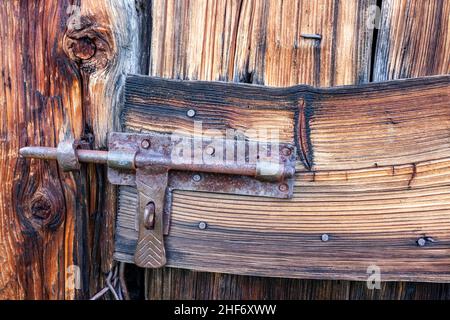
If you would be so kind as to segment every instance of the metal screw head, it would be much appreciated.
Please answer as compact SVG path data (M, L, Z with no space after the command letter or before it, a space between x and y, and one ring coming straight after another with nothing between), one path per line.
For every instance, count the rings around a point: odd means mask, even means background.
M207 155L211 156L215 154L215 148L211 146L208 146L205 151Z
M193 180L193 181L197 182L201 181L201 176L199 174L195 174L195 176L194 174L192 178Z
M287 184L283 183L279 185L279 190L282 192L287 192L289 190L289 186Z
M150 148L150 144L151 145L149 140L148 139L144 139L143 141L142 139L141 146L143 149L147 149Z
M323 234L321 235L321 239L323 242L327 242L329 239L329 235L327 234Z
M207 227L207 223L202 221L203 222L199 222L198 227L200 230L205 230Z
M195 116L196 115L196 111L192 109L189 109L187 112L187 116L191 118Z
M421 247L424 247L426 244L426 240L423 238L419 238L417 241L417 245Z

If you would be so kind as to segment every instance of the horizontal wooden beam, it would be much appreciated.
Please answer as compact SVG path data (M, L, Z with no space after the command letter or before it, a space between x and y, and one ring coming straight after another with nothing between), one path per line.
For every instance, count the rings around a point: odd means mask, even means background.
M193 134L193 121L201 121L203 129L278 130L282 142L296 143L300 151L294 198L290 201L207 193L176 192L174 196L170 232L166 239L169 266L205 271L279 277L366 280L368 266L380 266L383 281L450 281L450 190L450 101L450 76L433 77L328 89L319 89L306 86L274 88L213 82L185 82L146 77L130 76L127 81L122 121L125 131L150 131L172 132L179 129ZM136 191L132 188L120 188L115 258L131 263L137 238L135 227ZM207 222L209 228L200 231L198 224L202 221ZM194 119L185 115L189 109L197 110ZM417 244L418 239L425 240L424 247Z

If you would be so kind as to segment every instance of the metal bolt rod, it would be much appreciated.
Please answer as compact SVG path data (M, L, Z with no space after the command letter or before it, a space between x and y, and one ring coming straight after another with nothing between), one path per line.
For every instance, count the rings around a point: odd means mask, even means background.
M77 149L75 144L70 141L66 141L59 144L58 148L42 147L25 147L20 150L20 156L27 158L33 158L51 160L57 160L60 166L66 171L77 170L79 165L78 162L83 163L87 163L106 164L110 167L120 169L130 169L143 168L151 166L158 166L167 167L174 170L197 172L202 172L219 173L254 177L269 181L280 181L284 179L293 177L295 174L295 168L287 168L277 163L261 161L254 163L244 163L240 164L236 163L225 164L219 163L192 163L189 158L188 161L175 162L169 157L150 157L146 154L142 154L134 152L112 151L104 151ZM288 191L289 187L284 184L280 186L282 192Z
M57 160L57 148L45 147L25 147L21 148L19 152L22 157L28 158L32 158L50 160ZM80 162L87 163L107 164L108 160L108 151L87 150L79 149L76 152L77 157Z
M234 163L228 164L200 163L196 164L189 161L184 163L173 163L170 159L162 158L150 158L145 155L137 154L135 160L136 167L142 168L156 165L169 167L174 170L197 172L218 173L236 175L240 175L261 178L268 181L278 181L287 178L292 178L295 174L295 169L289 170L285 170L285 168L277 163L265 162L259 162L252 164L245 163L241 164Z
M57 150L56 148L46 147L25 147L20 149L19 153L22 157L27 158L45 159L48 160L57 160Z

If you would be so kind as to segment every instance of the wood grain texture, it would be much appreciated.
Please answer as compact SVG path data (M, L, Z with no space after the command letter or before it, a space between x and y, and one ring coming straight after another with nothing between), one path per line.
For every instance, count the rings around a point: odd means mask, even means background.
M4 298L17 299L27 298L40 299L65 297L66 267L77 263L76 217L85 213L86 201L81 196L84 178L79 174L75 175L60 173L55 163L18 159L19 148L28 144L43 145L53 145L66 135L81 136L83 132L81 109L81 87L76 70L71 62L65 55L60 42L63 36L66 18L65 8L68 4L47 5L43 2L25 1L6 1L0 8L1 22L0 37L2 41L0 57L1 61L2 104L1 177L0 247L1 251L0 296Z
M152 270L147 278L149 296L161 299L200 299L215 300L220 299L231 300L278 299L309 300L364 300L373 299L396 300L423 300L450 299L450 293L448 284L401 282L385 282L381 284L380 290L368 290L365 282L332 281L322 280L303 280L276 278L267 278L243 276L224 274L214 274L184 270L168 268L162 270Z
M369 77L372 34L366 27L366 13L370 5L375 5L375 0L347 1L321 0L317 1L239 0L198 0L194 1L172 0L154 0L152 4L152 42L150 75L163 77L196 80L215 80L245 82L281 86L287 86L301 83L319 86L328 86L350 84L368 81ZM310 39L304 35L319 34L323 40Z
M62 173L54 162L18 159L18 148L28 145L54 146L61 140L67 137L95 140L94 146L101 147L105 145L106 132L113 127L112 114L118 98L117 89L125 72L138 72L141 53L138 22L145 14L135 9L136 1L57 1L4 1L0 7L0 82L2 86L0 97L1 112L0 157L1 190L0 197L0 299L60 299L87 298L97 291L103 276L100 264L107 270L111 262L113 225L114 217L107 205L115 202L104 198L105 187L103 171L91 166L72 174ZM80 278L79 286L74 282Z
M148 68L148 56L149 30L147 26L150 13L147 1L120 0L122 1L109 0L97 1L83 1L79 8L79 23L70 24L63 40L66 53L70 58L78 63L83 91L82 97L83 107L83 116L85 131L89 131L94 139L92 148L101 149L107 148L107 133L119 129L118 116L123 84L127 73L144 73ZM100 270L106 273L111 269L114 240L116 204L116 188L106 182L106 170L101 166L92 169L90 181L94 181L94 185L90 189L90 209L93 214L85 219L93 219L99 226L88 231L92 237L91 244L94 248L99 250ZM92 56L84 56L86 50L79 52L78 48L84 49L89 46L93 46ZM95 262L92 267L98 268Z
M450 0L383 0L379 34L377 41L377 48L374 60L374 81L380 81L394 79L446 74L450 72Z
M437 60L431 53L421 59L411 59L394 64L392 55L387 55L387 46L411 56L433 40L442 45L449 42L448 27L444 25L434 33L426 32L432 22L439 21L439 17L448 16L448 12L435 10L427 23L411 14L408 21L416 25L416 30L406 29L397 33L411 39L418 34L424 34L421 41L391 44L393 38L383 36L382 30L364 28L374 21L366 16L366 9L359 9L356 16L362 26L357 35L348 37L336 23L336 14L323 20L324 13L316 6L313 10L297 11L298 19L314 21L318 23L304 25L301 30L294 30L293 25L298 25L297 19L285 19L284 15L292 14L296 7L314 6L315 1L285 1L276 3L267 1L243 1L237 14L242 23L225 30L236 29L240 36L236 42L236 50L226 42L222 45L222 21L236 21L230 18L230 10L204 14L205 20L212 21L215 17L219 17L211 27L189 33L184 27L191 18L187 11L180 11L183 1L176 2L175 10L164 6L166 1L155 2L152 9L154 27L152 37L156 44L152 48L152 62L151 75L179 78L191 78L186 73L186 65L193 64L199 68L198 64L186 58L192 42L201 35L203 39L220 39L212 57L203 55L203 45L196 45L199 50L193 51L192 55L203 64L208 64L215 73L197 79L247 82L270 85L293 85L298 83L326 85L353 84L370 79L391 79L377 71L370 74L370 65L392 65L392 74L398 74L401 70L421 69L423 73L416 73L415 76L432 75L431 71L425 73L420 65L434 63L441 74L450 73L446 58L441 56ZM349 298L361 296L378 299L400 297L413 298L426 297L445 298L446 286L411 284L385 284L381 292L368 291L363 284L346 282L324 284L323 282L268 279L261 279L250 282L247 277L199 273L167 268L164 272L148 271L149 298L153 299L185 297L212 297L196 287L194 279L205 281L216 289L216 297L240 297L242 292L252 291L252 297L267 298L310 298L319 297L326 287L341 299L346 297L345 292L351 292ZM279 34L303 33L303 27L311 34L321 31L327 42L334 37L334 31L346 40L345 45L332 40L334 52L341 52L339 62L335 62L336 56L325 50L315 41L301 41L306 45L291 51L299 53L293 55L288 53L284 60L266 53L268 46L276 47L275 38L267 36L266 28L270 16L273 22L271 29L278 27ZM337 8L336 13L342 17L341 22L351 30L345 19L356 20L344 12L356 12L351 7L375 4L362 1L331 1L320 1L320 5ZM376 1L381 6L389 4L395 7L389 19L382 17L386 28L391 30L394 35L404 20L397 17L404 16L405 6L396 5L397 0ZM420 3L431 2L431 6L439 6L440 0L423 1L413 0L406 3L421 7L417 13L428 11L429 6ZM377 57L369 55L373 36L385 45L376 44ZM173 276L185 283L184 290L171 287ZM274 8L286 5L284 13L274 17ZM191 40L184 42L174 41L171 36L182 35ZM336 82L336 73L329 71L337 64L341 75ZM194 12L200 1L190 1L191 8ZM310 58L298 63L298 55ZM332 28L320 28L325 23L331 23ZM364 44L357 50L353 41ZM163 65L161 60L163 56L170 56ZM325 66L317 67L319 61L326 61ZM224 288L228 285L235 289L226 292ZM285 64L292 68L283 67L284 72L277 72ZM347 75L346 81L342 81L342 73ZM160 49L167 41L170 45ZM366 34L367 40L358 35ZM360 54L345 54L356 51ZM266 288L277 288L268 292ZM377 70L387 70L377 66ZM184 32L172 32L180 29ZM228 57L234 54L234 60ZM406 74L408 78L414 75ZM295 82L298 77L302 79Z
M331 89L316 89L304 86L284 89L210 82L183 82L132 76L127 81L125 89L124 124L138 131L156 130L170 133L177 129L194 127L193 120L185 115L190 108L197 110L195 120L206 124L205 129L217 129L225 134L226 129L263 130L269 123L281 132L281 141L301 145L296 135L295 119L306 118L307 138L311 145L310 168L299 162L294 195L291 201L206 193L178 192L174 195L170 233L166 240L168 266L206 271L278 277L353 280L367 280L367 267L375 264L381 268L384 281L424 281L445 282L450 280L450 261L446 249L450 241L449 206L450 195L447 191L450 180L450 144L447 137L450 126L450 76L435 77ZM135 205L130 203L119 207L116 258L132 261L137 235L135 228ZM121 193L120 202L124 204L134 195L131 188ZM416 244L420 237L434 239L422 248ZM303 100L307 101L301 115L294 116L299 104ZM199 230L197 226L200 221L208 222L208 230ZM329 234L329 242L321 242L321 234ZM159 126L163 119L172 126Z

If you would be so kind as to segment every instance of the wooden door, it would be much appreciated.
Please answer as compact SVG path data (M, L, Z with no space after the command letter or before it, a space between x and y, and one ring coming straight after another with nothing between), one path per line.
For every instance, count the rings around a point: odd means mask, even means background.
M41 1L13 0L0 4L0 61L2 90L0 101L4 110L0 114L1 175L0 211L0 298L62 299L89 298L102 286L103 274L111 270L115 224L115 188L105 182L105 172L102 167L90 165L77 173L62 173L54 162L18 159L18 148L27 145L55 145L66 136L84 139L96 148L106 148L106 132L120 129L119 107L125 74L132 73L188 80L216 80L278 86L305 84L324 87L450 73L450 1L446 0L320 0L316 1L298 0L281 1L275 0L121 0ZM203 273L166 268L162 270L146 271L146 296L151 299L172 298L204 299L215 298L245 299L288 298L326 299L389 298L448 298L449 286L441 284L385 283L380 291L367 290L365 283L341 281L277 279ZM79 272L81 279L74 287L74 274ZM129 266L128 274L143 272Z

